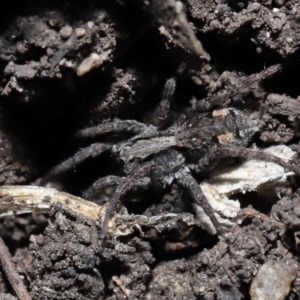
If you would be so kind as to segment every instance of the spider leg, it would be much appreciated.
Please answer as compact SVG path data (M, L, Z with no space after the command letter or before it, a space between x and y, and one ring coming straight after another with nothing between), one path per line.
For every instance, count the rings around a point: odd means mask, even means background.
M102 143L94 143L87 147L82 149L77 152L70 158L64 161L56 166L44 177L42 179L40 184L43 184L50 180L49 179L62 173L70 169L79 164L85 160L89 157L95 157L99 155L105 151L110 149L111 145L110 144Z
M129 138L129 142L135 141L141 139L149 139L159 137L167 137L174 136L174 134L175 128L172 127L166 130L164 130L158 131L156 126L150 125L144 132L138 135L136 135L130 139Z
M200 205L203 209L206 215L209 217L217 232L218 234L220 231L220 225L216 217L215 216L213 208L211 206L204 195L203 194L199 185L195 179L192 176L188 168L181 168L175 175L176 178L178 183L189 191L195 202Z
M198 165L192 167L196 172L200 172L206 169L207 170L209 169L208 166L212 166L214 163L218 162L219 159L223 157L237 157L251 159L259 160L268 162L272 162L277 164L288 170L292 171L298 175L300 175L300 167L284 160L271 154L262 151L254 150L248 148L244 148L232 145L217 145L213 147L199 160Z
M108 225L108 223L110 218L118 202L124 194L132 188L140 178L150 173L154 165L150 162L147 162L137 167L130 175L126 177L123 181L117 188L106 210L104 218L102 225L102 230L100 236L100 238L104 239L107 233Z
M142 135L150 135L148 136L156 135L157 128L153 126L148 126L142 123L138 122L134 120L123 120L121 121L109 122L93 127L81 130L75 135L78 137L92 137L97 135L101 135L107 133L130 132L137 134L142 133ZM112 145L105 143L95 143L82 149L76 153L70 158L64 161L58 165L54 167L51 171L38 182L39 186L45 183L50 180L49 179L62 173L72 168L83 161L89 157L95 157L99 155L103 152L111 148Z
M300 175L300 167L294 164L288 162L282 159L271 154L260 151L250 149L246 148L241 148L236 146L228 145L221 145L223 146L218 146L215 151L217 151L215 153L216 157L222 157L227 156L244 158L251 159L260 160L268 162L272 162L277 164L288 170L292 171L298 175Z
M162 99L158 105L156 112L156 117L161 123L162 126L165 123L173 117L170 112L170 106L172 101L176 86L176 77L171 77L166 81L163 92ZM179 66L177 70L177 75L179 75L183 73L186 68L186 63L182 62Z
M175 78L173 77L166 81L163 93L163 97L158 106L156 114L157 119L162 122L166 121L170 115L169 113L171 101L175 90L176 84Z
M99 179L82 194L83 198L88 199L99 193L101 189L108 187L121 185L122 183L126 178L112 175L110 175ZM134 181L134 186L141 187L145 187L149 185L150 178L146 177L141 177L143 178L139 178L135 183Z
M138 122L134 120L117 120L119 121L110 122L98 125L98 126L93 127L84 129L77 132L76 136L79 137L92 137L102 135L106 133L115 133L126 132L138 134L143 132L147 130L147 126L145 124Z
M82 197L86 199L89 199L98 193L101 189L112 186L117 186L121 184L124 180L124 177L114 176L115 175L110 175L99 179L95 182L83 193Z
M282 64L277 64L265 69L258 73L253 74L247 77L240 82L238 86L228 87L227 89L223 89L220 93L216 93L209 97L205 99L198 101L194 104L193 110L200 112L209 111L216 107L227 107L229 103L233 100L233 101L241 99L241 95L244 95L252 91L258 83L282 70L283 66Z
M219 157L217 157L215 147L213 147L207 151L203 157L199 159L198 164L195 164L188 166L195 171L195 172L200 173L204 171L208 171L215 167L215 166L219 161Z

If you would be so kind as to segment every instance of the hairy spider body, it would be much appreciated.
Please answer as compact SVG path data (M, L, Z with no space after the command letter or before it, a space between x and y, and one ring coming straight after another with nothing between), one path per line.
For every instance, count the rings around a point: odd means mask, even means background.
M101 124L95 127L82 130L78 132L77 137L91 137L108 133L116 133L127 132L135 134L130 139L113 144L105 143L96 143L79 151L71 158L52 169L51 173L47 177L60 174L89 157L94 157L109 149L116 157L124 162L124 172L128 174L126 177L110 176L98 179L84 194L85 199L97 195L102 188L109 186L117 186L107 209L103 223L101 236L105 237L109 219L113 212L117 202L121 200L124 194L133 188L138 186L146 188L151 182L164 188L174 181L189 191L195 202L202 206L203 210L209 217L216 230L219 231L219 224L210 205L202 193L198 183L192 176L191 171L200 172L212 168L221 157L228 156L242 157L274 162L300 175L299 168L279 158L262 152L244 148L257 130L256 124L242 111L232 108L221 108L211 112L197 113L189 117L176 128L163 131L153 125L147 126L134 120L122 120ZM184 154L189 152L193 152L199 158L198 163L189 163Z
M182 147L186 147L192 149L196 149L205 152L215 145L218 144L230 144L240 146L247 145L250 139L257 130L258 130L256 125L245 113L233 108L225 108L223 109L219 109L209 112L197 114L189 119L178 127L175 132L175 137L177 146Z

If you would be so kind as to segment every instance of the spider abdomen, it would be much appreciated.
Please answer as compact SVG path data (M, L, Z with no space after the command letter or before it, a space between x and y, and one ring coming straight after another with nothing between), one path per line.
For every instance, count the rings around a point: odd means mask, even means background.
M225 108L223 109L218 109L211 112L200 113L187 120L179 126L175 132L175 138L177 146L206 151L216 144L247 145L253 134L257 131L257 127L254 121L245 113L239 110L232 108Z

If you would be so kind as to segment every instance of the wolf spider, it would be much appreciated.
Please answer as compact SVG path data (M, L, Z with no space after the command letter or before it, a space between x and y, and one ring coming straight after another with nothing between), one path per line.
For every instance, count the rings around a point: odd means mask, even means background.
M198 101L196 110L174 129L163 130L152 125L148 126L135 120L119 120L98 125L94 127L81 130L77 133L77 137L92 137L110 133L131 133L133 137L115 144L109 143L95 143L79 151L72 157L53 168L46 178L56 176L80 163L89 157L95 157L108 150L124 162L124 170L128 175L124 177L110 175L99 179L84 193L83 197L88 199L95 195L102 189L109 186L117 186L107 208L102 226L101 238L105 238L108 228L108 222L117 204L122 198L124 194L135 187L146 187L151 181L164 187L175 181L182 187L188 190L195 202L200 205L209 217L217 232L220 232L220 226L212 208L202 193L198 183L192 176L191 170L197 173L210 169L223 157L236 157L273 162L300 175L300 168L275 156L256 150L245 148L253 135L257 130L257 126L246 113L234 108L220 108L209 111L199 111L199 106L203 109L220 104L215 97L202 102ZM171 78L166 82L162 101L158 105L157 118L164 121L168 115L171 99L175 89L175 79ZM192 151L197 157L198 163L188 163L185 155ZM228 92L227 97L234 97L234 92Z

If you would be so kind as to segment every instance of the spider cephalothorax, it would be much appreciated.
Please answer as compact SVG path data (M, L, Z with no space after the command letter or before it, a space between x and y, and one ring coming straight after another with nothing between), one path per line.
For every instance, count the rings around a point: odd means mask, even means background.
M173 126L168 130L162 130L152 125L148 126L134 120L118 120L82 130L76 134L80 137L91 137L108 133L115 133L129 132L134 136L114 144L108 143L96 143L79 151L71 158L57 166L51 171L50 176L58 175L89 157L100 155L104 151L111 150L116 157L124 162L124 172L128 175L124 177L110 175L99 179L84 193L84 197L89 198L99 193L100 189L109 186L117 186L108 206L102 228L102 238L106 235L108 221L117 203L127 191L139 186L146 187L152 182L161 186L165 187L175 181L181 186L189 191L195 202L202 206L204 212L208 215L217 231L219 230L219 224L210 205L202 193L198 183L193 177L191 171L199 172L210 169L218 162L219 158L228 156L248 158L274 162L300 175L300 168L270 154L245 148L253 135L257 130L257 126L246 113L234 108L222 108L206 112L200 112L196 111L178 126L174 130ZM175 79L169 79L166 84L165 89L172 89L171 94L167 91L163 95L168 95L167 99L163 99L163 108L169 108L168 102L174 89ZM185 153L196 152L198 163L191 163L186 160ZM167 115L166 110L161 115Z

